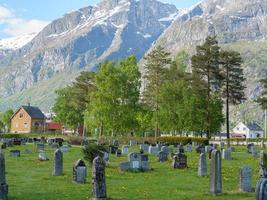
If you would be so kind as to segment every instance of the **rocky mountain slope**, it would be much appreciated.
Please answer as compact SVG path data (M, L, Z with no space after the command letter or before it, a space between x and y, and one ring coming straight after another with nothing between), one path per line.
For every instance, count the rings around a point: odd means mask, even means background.
M1 104L4 105L5 98L23 91L29 89L37 83L42 82L45 84L49 81L66 73L71 74L84 69L94 70L100 62L111 59L116 61L129 55L135 54L139 60L153 43L172 22L178 12L175 6L153 0L104 0L96 6L89 6L67 14L51 23L47 26L35 37L26 45L14 51L0 51L0 87ZM46 88L49 90L56 88Z
M155 44L156 45L161 45L171 52L175 55L180 49L187 49L190 54L194 53L195 46L203 42L207 36L216 34L221 46L225 48L233 49L238 51L242 54L244 61L244 71L247 79L246 84L247 87L246 92L248 100L245 104L238 107L233 108L232 113L232 117L237 120L253 120L262 121L263 113L254 101L260 93L261 88L258 82L261 78L267 76L267 60L266 56L267 50L267 0L203 0L203 1L189 9L184 13L177 17L170 27L164 32Z

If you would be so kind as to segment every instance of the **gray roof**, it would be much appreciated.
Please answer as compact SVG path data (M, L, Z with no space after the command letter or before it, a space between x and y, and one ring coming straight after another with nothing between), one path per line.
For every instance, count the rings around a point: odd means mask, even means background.
M256 123L247 123L246 125L250 130L257 131L263 131L263 129Z
M28 106L22 106L23 109L28 113L31 118L36 119L44 119L45 117L45 116L42 112L38 107Z

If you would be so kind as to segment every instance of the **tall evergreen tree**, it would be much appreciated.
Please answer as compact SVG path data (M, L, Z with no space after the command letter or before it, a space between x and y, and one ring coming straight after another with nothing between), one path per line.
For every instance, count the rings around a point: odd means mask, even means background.
M245 97L244 88L245 90L244 82L245 80L242 67L242 59L240 53L233 51L221 51L220 54L220 62L222 69L224 79L223 84L223 88L222 93L225 100L226 108L226 124L227 136L228 140L230 138L229 111L229 105L231 104L233 105L237 105L241 103L246 99Z
M155 123L155 136L156 138L159 134L159 101L160 89L162 85L165 80L166 68L170 63L171 65L170 53L166 52L163 47L159 46L158 45L155 49L146 56L145 57L145 67L144 72L145 74L143 78L144 78L145 86L144 90L143 99L144 103L153 111L153 115Z
M206 128L205 132L207 133L207 137L210 138L211 134L212 121L211 116L211 112L210 108L211 100L212 93L217 92L218 92L221 86L221 83L222 77L220 73L219 64L220 52L220 48L218 45L218 41L217 41L215 36L208 36L206 39L204 44L196 47L196 54L192 57L191 62L192 60L192 66L193 74L197 74L192 76L198 77L204 81L202 86L201 86L206 97Z
M263 90L261 95L262 96L257 99L257 102L262 106L263 110L267 110L267 77L265 78L260 81L263 86Z

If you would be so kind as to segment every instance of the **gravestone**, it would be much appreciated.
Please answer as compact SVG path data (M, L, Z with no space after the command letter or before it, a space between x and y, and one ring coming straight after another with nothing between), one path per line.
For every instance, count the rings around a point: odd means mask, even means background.
M133 140L130 140L129 145L132 146L137 145L137 141Z
M247 143L247 152L251 154L252 152L252 147L254 147L254 144L253 143L249 143L248 145Z
M256 200L266 200L267 198L267 179L263 178L260 178L258 182L257 181L256 190Z
M210 176L210 193L214 195L221 194L222 192L222 182L221 165L221 152L218 150L213 150L212 153L211 159Z
M73 181L77 183L85 183L86 181L86 166L84 161L80 159L78 160L74 163L73 170Z
M68 145L64 145L60 147L61 152L65 153L69 151L69 149Z
M207 164L206 157L205 153L201 153L199 157L198 168L198 176L206 176L207 174Z
M1 151L0 153L0 199L3 200L8 200L8 186L6 182L5 169L5 160L4 155Z
M186 151L188 152L192 152L192 145L191 144L187 144L186 147Z
M158 152L161 151L162 145L163 144L158 144L160 143L156 144L157 149L158 147Z
M245 166L240 169L240 191L245 192L251 192L252 190L252 170L249 166Z
M163 151L159 151L158 156L159 159L157 160L160 162L164 162L168 160L168 154L167 153Z
M113 140L112 143L113 146L119 147L119 141L117 140Z
M123 154L122 153L121 149L117 149L116 154L117 157L119 157Z
M258 157L258 155L257 151L256 146L253 145L251 148L251 152L253 157L256 158Z
M123 146L122 149L122 154L128 154L129 152L129 146Z
M100 157L98 156L93 160L92 171L92 200L103 200L107 198L106 190L106 186L105 169L105 164L104 160Z
M209 153L208 152L213 150L216 149L212 146L209 145L205 146L205 153Z
M182 144L179 144L177 147L177 149L178 153L184 154L182 153L184 153L184 149Z
M181 153L177 153L173 158L172 168L173 167L175 169L182 169L187 168L187 158L185 154Z
M13 157L20 157L20 150L10 150L10 156Z
M222 152L222 159L227 160L231 160L231 149L230 148L228 149L223 149Z
M54 152L54 156L53 171L53 175L55 176L59 176L63 175L63 154L60 149L58 149Z
M45 145L41 143L37 143L36 146L36 148L37 152L44 151Z
M38 156L39 160L42 161L47 161L48 159L46 154L44 153L46 152L40 152Z
M103 156L103 160L106 162L110 161L109 160L109 154L107 152L103 151L101 151L101 152Z
M146 171L150 169L148 159L148 157L149 156L138 153L130 153L128 156L128 162L126 162L120 163L119 167L121 171L128 171L126 170L135 171Z
M202 144L200 144L200 145L195 148L197 149L195 149L197 153L204 153L205 151L205 146Z
M263 151L260 152L260 156L259 171L259 177L263 178L267 178L267 154L263 153L265 152Z
M140 150L143 150L143 153L148 153L149 149L149 145L147 144L141 144L140 146Z
M170 152L170 150L168 146L162 146L161 149L161 151L165 152L164 153L168 155Z
M27 149L25 149L24 152L26 154L30 154L31 152L31 150Z
M225 145L225 143L224 142L220 142L220 147L223 149Z
M116 154L116 152L118 148L119 147L117 147L113 145L109 145L109 152L112 154Z
M58 149L60 147L58 143L52 143L51 146L51 148L55 148Z
M157 146L149 146L149 154L158 155L159 151Z

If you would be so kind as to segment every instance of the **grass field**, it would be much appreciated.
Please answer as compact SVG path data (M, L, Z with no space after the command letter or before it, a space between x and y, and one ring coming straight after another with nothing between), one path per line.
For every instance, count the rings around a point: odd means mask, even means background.
M109 199L116 200L141 200L145 199L158 200L205 200L216 199L220 200L224 199L231 200L249 200L254 199L254 193L242 193L238 191L239 185L239 167L247 164L253 168L253 184L255 187L258 176L258 164L259 160L254 158L245 152L245 147L239 147L232 155L234 160L228 161L223 160L222 164L223 190L224 194L220 196L215 197L208 194L209 177L197 177L197 168L198 156L195 152L187 153L189 168L184 170L173 170L171 167L171 161L164 163L158 163L156 156L149 156L150 163L153 170L142 173L120 172L118 168L119 163L127 160L127 155L118 158L113 155L110 158L110 162L106 168L107 190ZM72 182L72 167L74 162L78 159L83 157L80 147L72 147L69 152L64 153L64 176L58 177L53 177L52 173L53 155L54 149L47 147L46 151L50 160L45 162L38 161L38 154L34 150L34 145L29 144L25 146L16 146L4 150L6 159L6 170L7 182L9 186L9 200L84 200L89 199L91 192L91 167L88 167L87 184L76 184ZM9 150L18 149L22 150L20 158L9 157ZM23 154L25 148L32 149L32 154ZM130 148L131 151L137 150L137 145L136 149Z

